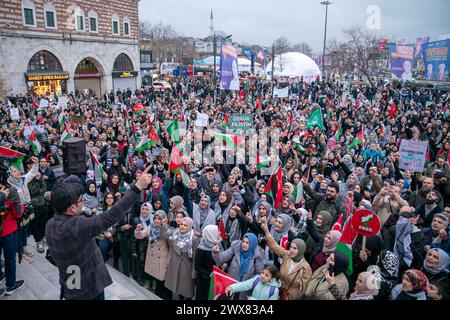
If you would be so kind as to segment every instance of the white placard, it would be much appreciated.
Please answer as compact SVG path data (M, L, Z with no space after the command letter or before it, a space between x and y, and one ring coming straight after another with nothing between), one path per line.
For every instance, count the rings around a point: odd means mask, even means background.
M428 142L424 142L419 140L402 140L400 146L400 151L399 168L405 170L410 170L414 172L423 172L426 159L427 150L428 146Z
M29 126L25 126L24 129L24 135L26 136L30 136L35 128L36 128L36 132L39 134L44 134L45 132L45 126L43 125L33 125Z
M48 108L49 102L49 101L45 99L41 99L40 102L40 108Z
M207 127L208 125L209 120L209 116L207 114L201 113L197 113L197 120L196 118L195 126L202 127Z
M68 98L64 96L58 96L58 102L57 107L58 109L62 108L66 108L67 106Z
M19 109L17 108L10 108L10 113L11 119L15 121L19 121L20 119Z
M286 88L274 88L273 96L275 97L282 98L287 98L289 94L289 87L284 87Z

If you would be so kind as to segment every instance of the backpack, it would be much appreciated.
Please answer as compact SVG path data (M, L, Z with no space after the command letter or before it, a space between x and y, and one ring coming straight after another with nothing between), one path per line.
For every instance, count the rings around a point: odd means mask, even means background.
M273 296L276 288L278 288L274 285L272 285L271 287L270 285L269 294L269 298ZM254 281L252 286L252 290L254 290L257 285L260 281L260 277L257 277Z

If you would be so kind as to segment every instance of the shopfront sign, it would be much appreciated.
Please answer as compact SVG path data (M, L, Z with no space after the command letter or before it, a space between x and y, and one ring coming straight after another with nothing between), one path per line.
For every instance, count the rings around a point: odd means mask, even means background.
M138 76L138 72L136 71L126 71L122 72L112 72L112 77L115 78L129 78Z
M38 81L57 80L66 80L70 78L70 76L68 73L58 74L29 74L25 73L26 82L27 81Z

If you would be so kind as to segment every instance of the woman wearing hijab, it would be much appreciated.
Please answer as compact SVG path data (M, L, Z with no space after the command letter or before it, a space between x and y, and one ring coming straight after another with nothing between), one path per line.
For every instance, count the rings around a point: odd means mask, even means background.
M323 239L319 240L317 245L313 251L311 255L310 263L313 273L326 263L327 259L331 254L335 252L335 249L339 241L342 233L336 230L330 230L327 234Z
M215 215L214 211L210 207L210 199L208 195L202 196L199 205L195 204L193 210L193 225L194 233L197 237L201 237L202 232L204 228L208 225L216 225Z
M244 281L250 279L255 275L261 273L264 268L264 252L262 248L258 247L258 241L256 236L252 233L246 233L241 241L234 241L228 249L220 253L217 246L213 251L212 257L219 266L225 263L229 263L228 274L238 281ZM242 292L238 298L244 300L246 295L249 292Z
M196 300L207 300L208 298L210 283L210 279L212 270L215 263L212 257L212 253L213 247L217 245L219 240L219 228L215 225L208 225L203 229L202 233L202 237L198 246L195 253L194 264L194 268L197 273L196 282Z
M349 300L374 300L374 296L378 295L378 290L377 286L376 279L372 273L368 272L362 272L358 274L355 286L355 292L352 293Z
M181 219L179 227L175 229L170 228L166 225L161 229L161 238L167 238L169 242L170 252L170 257L166 274L165 287L171 291L174 295L178 295L180 299L191 299L194 294L194 284L192 275L193 271L193 250L195 238L194 233L192 229L193 225L193 219L186 217Z
M421 271L426 275L430 282L437 281L448 276L448 268L450 261L450 259L447 253L441 249L435 248L429 250L426 255L423 264Z
M293 222L293 220L290 215L284 214L279 214L275 219L275 221L270 231L271 235L276 243L281 246L283 240L286 239L286 242L289 237L289 230L292 226ZM275 254L272 258L275 264L279 269L281 264L278 260L278 256ZM273 253L272 249L268 252Z
M184 201L182 197L180 196L175 196L171 198L170 197L169 204L170 210L168 215L168 219L169 221L173 221L175 219L174 214L176 212L183 211L187 213L187 211L185 207L184 206Z
M349 286L348 281L344 273L348 267L348 259L346 255L341 252L336 252L329 255L326 261L326 264L322 266L314 272L308 285L305 295L305 299L318 300L343 300L349 291Z
M147 238L148 244L145 261L145 266L144 270L155 282L155 294L164 299L169 299L171 295L168 295L167 290L164 286L164 282L166 277L167 268L169 256L168 240L161 238L161 230L162 226L167 220L167 214L162 210L158 210L153 214L151 224L143 229L137 228L135 230L134 235L136 239L142 239Z
M159 195L161 196L162 202L162 209L166 212L170 211L169 210L169 203L167 185L168 184L164 185L162 180L160 177L154 176L153 175L152 181L151 188L150 192L147 193L146 201L150 201L151 202L154 196Z
M92 214L96 214L95 213L99 205L99 203L97 193L97 189L96 185L94 181L88 181L87 184L86 191L83 195L83 207L87 208L91 210Z
M213 182L211 186L210 199L211 204L211 208L213 209L217 201L218 201L221 190L220 191L221 185L217 182Z
M136 281L141 285L144 286L145 280L149 280L149 277L144 273L146 256L147 254L147 249L149 241L147 237L138 238L134 237L132 252L132 272L135 276ZM133 223L136 227L136 230L138 233L143 230L150 228L153 220L153 208L150 202L147 202L141 205L140 216L134 219Z
M324 238L327 234L331 228L332 216L328 211L322 210L317 214L316 220L311 219L307 219L307 225L308 235L306 241L306 246L305 255L309 261L312 252L317 245L320 240ZM311 235L313 233L321 237L314 239ZM314 229L317 231L312 231Z
M376 265L378 257L380 253L384 248L383 242L380 236L376 235L372 237L366 237L366 244L365 251L362 251L362 236L358 235L355 239L352 248L352 254L353 272L349 280L350 280L351 284L354 284L356 280L356 276L362 272L367 270L370 265Z
M392 289L391 296L390 300L426 300L426 293L428 285L428 280L424 273L419 270L415 269L409 269L404 272L402 279L402 283L398 284Z
M246 225L246 219L241 210L239 206L234 206L230 208L230 209L228 214L223 216L222 219L225 231L226 240L222 239L221 243L224 249L228 249L233 241L239 240L241 239L241 235L245 233Z
M113 193L116 197L117 193L119 193L119 189L121 185L121 181L119 175L115 173L114 173L110 176L109 183L103 180L102 186L101 184L100 190L102 193L109 192Z
M392 290L398 281L399 259L392 251L382 250L379 255L376 265L368 266L367 271L373 274L376 278L378 282L378 286L379 290L378 294L375 296L375 300L387 300Z
M219 222L221 218L223 218L229 215L229 212L232 206L232 193L228 191L224 190L220 192L218 201L216 203L214 207L214 210L216 222Z
M263 228L265 232L265 236L267 241L267 246L278 256L282 259L279 276L288 296L288 300L298 300L303 298L310 279L312 274L311 268L308 262L304 259L304 254L306 246L305 242L301 239L293 239L289 247L288 251L276 243L274 239L268 230L266 224L263 224Z

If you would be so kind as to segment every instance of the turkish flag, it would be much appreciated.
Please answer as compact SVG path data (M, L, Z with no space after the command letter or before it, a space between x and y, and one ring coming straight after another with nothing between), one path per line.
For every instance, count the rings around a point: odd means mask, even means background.
M391 106L391 108L389 112L389 116L393 118L394 117L395 117L397 111L396 106L394 101Z

